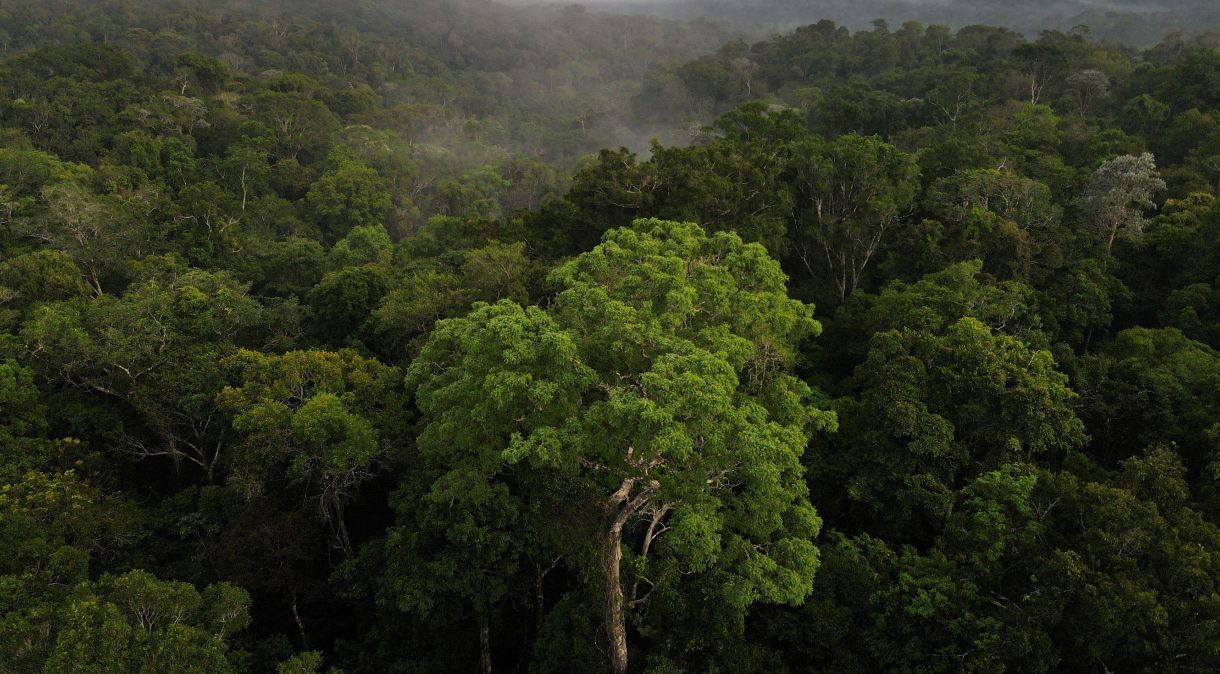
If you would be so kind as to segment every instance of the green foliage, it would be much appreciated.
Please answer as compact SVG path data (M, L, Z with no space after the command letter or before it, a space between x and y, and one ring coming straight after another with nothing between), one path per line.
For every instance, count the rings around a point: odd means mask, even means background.
M1067 387L1067 378L1056 370L1050 352L1033 350L1014 337L995 332L976 319L968 317L946 323L942 329L903 328L874 334L867 357L849 383L853 397L838 403L844 428L834 443L837 450L814 458L813 479L821 492L846 500L873 531L885 531L890 540L921 541L945 529L957 490L978 471L1079 447L1086 439L1083 426L1072 408L1076 395Z
M85 670L108 672L131 671L232 672L223 637L242 629L248 621L247 606L249 599L245 592L225 584L210 586L201 595L192 585L159 580L144 571L133 571L121 576L106 576L96 583L84 584L75 589L61 613L55 632L55 643L43 668L45 672L65 673Z
M185 462L194 466L211 482L224 457L223 429L216 416L215 395L223 384L218 361L247 339L270 331L270 321L283 319L263 307L227 274L172 268L152 271L121 296L108 295L92 300L72 300L37 307L23 326L22 339L34 355L33 363L44 379L113 398L141 416L137 428L117 431L116 446L138 458L168 457L179 470Z
M47 423L44 406L35 387L32 371L13 360L0 361L0 418L4 419L0 424L0 475L8 475L24 470L40 467L47 457L49 444L42 438L47 429Z
M306 199L309 209L314 215L326 241L335 241L342 238L355 228L365 228L380 225L391 206L390 197L382 180L373 169L350 160L341 160L336 168L326 173L310 186Z
M1084 414L1097 428L1094 456L1111 461L1130 457L1149 444L1170 442L1177 444L1182 455L1193 469L1199 469L1209 460L1214 450L1207 433L1215 423L1213 412L1220 379L1220 355L1213 349L1188 339L1175 329L1132 328L1121 332L1097 354L1089 357L1082 364L1080 387L1085 396Z
M277 674L315 674L321 666L322 660L321 654L315 651L311 651L295 655L285 662L278 664L276 670Z
M64 649L56 645L56 634L60 634L76 594L72 587L87 580L91 562L109 560L97 559L99 550L117 554L139 538L139 518L134 505L119 497L106 494L84 481L76 471L46 472L14 470L21 464L5 463L5 484L0 490L0 541L7 552L0 564L0 581L5 598L0 604L0 664L8 671L38 671L42 664L71 645L73 639L65 636ZM105 639L105 630L85 629L78 637Z
M796 189L802 205L802 230L796 245L801 260L807 267L823 269L842 298L856 289L886 230L895 225L910 206L916 194L919 172L913 157L901 152L878 137L847 135L839 138L822 147L806 148L797 167Z
M1220 115L1214 38L1180 33L1144 50L1069 32L906 24L853 31L826 20L749 43L715 24L561 7L439 2L233 2L221 13L191 4L11 0L0 11L0 670L7 672L331 672L606 671L705 672L1209 671L1220 661L1220 423L1220 205ZM1132 17L1077 7L1098 35L1151 34L1178 10ZM959 24L1005 8L952 3ZM835 309L813 320L810 302Z
M448 530L441 555L427 563L424 587L442 585L478 604L499 602L508 580L523 554L539 560L556 554L594 579L611 573L611 589L623 602L619 545L626 525L638 517L653 522L628 558L659 597L657 612L680 611L686 583L699 588L727 613L715 619L736 623L754 601L797 602L807 593L817 556L810 542L820 523L806 499L798 460L809 430L834 428L834 415L808 407L809 388L786 373L800 339L818 330L806 306L786 297L783 274L761 246L743 244L735 234L706 235L695 225L641 219L630 229L611 230L603 244L554 271L552 281L563 288L551 312L504 303L478 306L468 318L442 321L406 374L424 422L417 443L436 476L422 485L424 502L445 507L415 523L416 531ZM426 540L406 526L392 537L415 557ZM568 509L570 524L558 529L537 515ZM421 605L418 589L400 596L405 607ZM657 526L663 519L671 535L652 546ZM459 574L450 559L479 560ZM511 536L513 530L534 531L537 540ZM623 618L607 614L608 629ZM582 492L583 500L555 499ZM610 531L610 549L599 543Z
M381 225L355 227L333 247L330 253L330 264L337 269L359 266L381 262L388 262L392 252L392 243L388 234Z
M399 427L390 415L398 398L399 371L351 352L295 351L274 357L243 349L221 363L239 385L225 388L218 395L218 408L233 415L232 427L244 437L232 462L230 481L248 500L263 494L271 484L285 481L302 491L305 497L315 503L318 516L332 527L340 547L350 557L353 553L344 518L344 508L354 497L361 483L373 477L378 460L393 441L393 431Z
M982 258L990 273L1020 280L1041 279L1062 255L1063 242L1058 240L1062 209L1054 203L1049 187L1039 182L1010 172L985 169L963 171L937 182L929 190L932 211L944 222L953 227L954 239L943 241L942 245L958 247L955 256Z
M1106 242L1106 251L1109 256L1115 238L1120 234L1134 237L1142 234L1145 223L1143 211L1154 208L1155 204L1152 199L1155 193L1166 188L1165 182L1157 175L1154 157L1148 152L1138 157L1127 155L1114 158L1105 162L1095 171L1081 200L1081 208L1091 213L1089 221L1102 235Z

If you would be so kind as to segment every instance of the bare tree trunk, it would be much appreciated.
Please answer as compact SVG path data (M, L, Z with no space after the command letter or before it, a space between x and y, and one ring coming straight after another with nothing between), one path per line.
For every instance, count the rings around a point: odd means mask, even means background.
M626 674L628 667L628 655L625 618L626 609L621 574L622 552L621 548L623 528L630 519L650 502L660 489L661 485L657 479L650 479L640 492L630 497L640 477L626 477L615 491L606 500L604 505L605 513L609 520L609 526L606 530L604 568L605 579L604 614L605 628L610 648L613 674ZM644 475L661 462L636 461L632 465L643 469ZM628 448L626 458L631 463L634 449Z
M294 620L298 628L301 641L301 646L302 650L308 650L308 641L304 625L299 613L297 601L294 594L291 609Z
M613 674L626 674L628 667L628 656L625 621L625 608L624 595L621 582L621 564L622 558L621 543L622 523L616 522L607 535L605 568L606 580L605 613L604 617L610 649Z
M488 610L485 608L478 612L480 651L480 670L482 674L492 674L492 667L490 643L490 630Z
M541 635L544 626L545 618L544 610L545 604L544 581L546 576L558 565L561 558L557 556L552 562L548 568L543 569L539 565L537 574L535 576L535 597L536 605L535 628L535 635Z
M247 172L249 168L243 163L241 175L241 188L242 192L241 209L243 213L246 209L248 194Z
M1103 270L1105 270L1108 266L1109 261L1112 255L1112 247L1118 232L1118 225L1114 225L1110 229L1107 241L1106 256L1103 262Z
M99 274L95 271L91 271L87 280L88 284L94 292L96 297L102 297L105 293L100 283Z
M605 576L606 580L604 614L605 628L610 648L613 674L626 674L628 667L628 655L625 620L626 609L621 574L622 551L621 546L622 532L626 522L649 502L660 486L656 480L651 480L641 492L628 499L632 490L636 485L636 478L626 478L606 503L607 514L614 513L606 538Z

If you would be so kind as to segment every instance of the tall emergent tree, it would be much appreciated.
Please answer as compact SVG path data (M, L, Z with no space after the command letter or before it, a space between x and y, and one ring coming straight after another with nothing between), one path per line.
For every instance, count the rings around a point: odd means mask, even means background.
M812 389L789 373L799 341L820 331L809 306L788 298L781 269L759 244L746 244L733 232L709 236L695 224L639 219L632 227L608 231L602 244L555 270L551 280L563 289L550 308L523 308L509 301L479 306L467 317L441 321L406 376L420 413L419 449L430 479L417 500L430 519L452 518L448 532L423 541L431 527L407 524L400 539L408 555L432 548L432 559L399 568L455 571L451 589L483 604L498 597L478 597L478 575L457 577L460 568L481 564L502 574L522 555L535 559L562 558L565 567L579 572L589 596L598 596L614 673L628 671L628 614L654 597L676 595L683 586L697 586L704 602L740 621L749 605L758 601L797 603L808 595L819 559L813 542L821 522L808 500L800 457L813 430L834 430L835 416L811 405ZM470 565L450 565L456 546Z
M1138 156L1128 155L1118 156L1106 161L1093 173L1080 202L1081 208L1085 210L1087 221L1106 239L1106 259L1110 258L1114 241L1121 232L1133 237L1141 234L1146 221L1144 212L1155 207L1154 196L1157 192L1166 189L1166 184L1158 174L1154 157L1151 153L1144 153Z

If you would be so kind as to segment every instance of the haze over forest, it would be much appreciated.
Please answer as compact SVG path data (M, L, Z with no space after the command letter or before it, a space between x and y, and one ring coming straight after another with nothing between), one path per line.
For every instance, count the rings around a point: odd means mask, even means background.
M18 674L711 673L1220 672L1220 7L1210 1L611 0L578 4L460 0L4 0L0 5L0 672Z
M1085 25L1097 36L1143 46L1156 42L1172 31L1195 32L1213 30L1220 21L1220 7L1208 0L791 0L592 0L587 5L614 11L639 12L674 18L702 17L771 30L789 30L824 19L830 19L855 30L868 29L875 20L884 20L895 26L910 21L945 25L956 28L973 24L1004 26L1031 36L1047 29L1067 31Z

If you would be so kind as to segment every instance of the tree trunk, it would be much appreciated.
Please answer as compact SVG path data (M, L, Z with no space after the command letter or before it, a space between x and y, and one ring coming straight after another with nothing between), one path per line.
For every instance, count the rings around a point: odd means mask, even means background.
M1103 270L1105 270L1108 266L1109 261L1112 255L1112 247L1117 235L1119 225L1113 225L1110 230L1107 241L1106 256L1103 262Z
M535 638L542 634L545 620L545 602L544 581L546 576L558 565L560 558L557 557L548 568L542 569L540 565L535 576L535 585L534 589L535 593L536 608L535 615Z
M299 613L297 602L294 591L291 607L291 612L299 632L302 650L308 650L308 641L304 624Z
M606 584L605 607L605 627L609 643L613 674L626 674L628 667L628 654L626 636L624 595L621 582L621 565L622 557L621 544L622 524L617 522L612 527L607 537L605 566Z
M490 631L488 611L485 609L480 611L478 616L479 628L480 652L480 670L482 674L492 674L492 665L490 643Z
M337 523L337 536L346 560L350 560L354 558L354 552L346 526L344 516L344 508L337 503L334 508L334 516Z
M605 627L611 653L612 670L614 674L626 674L628 667L628 655L625 620L625 603L621 575L622 552L621 547L622 531L627 521L649 502L660 486L657 480L650 480L642 491L629 499L632 489L636 486L637 478L630 477L623 480L622 484L609 498L606 503L607 514L613 514L606 536L604 570L606 580L604 614ZM629 449L628 457L632 456Z

